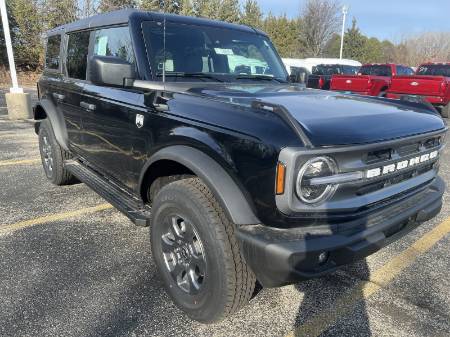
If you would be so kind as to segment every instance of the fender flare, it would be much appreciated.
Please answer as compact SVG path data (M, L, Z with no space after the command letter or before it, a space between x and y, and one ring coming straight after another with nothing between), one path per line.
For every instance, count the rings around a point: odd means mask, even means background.
M34 119L37 120L44 119L36 115L36 109L41 108L44 110L47 117L50 122L57 141L60 146L65 150L69 151L68 144L68 135L64 118L62 114L58 113L56 108L50 100L46 99L41 99L37 104L34 111Z
M219 163L203 152L192 147L181 145L174 145L162 149L156 152L145 165L140 176L139 187L144 183L145 174L150 166L154 163L160 160L171 160L183 165L189 169L194 173L206 184L223 208L231 220L238 225L242 225L261 224L260 220L256 216L244 194L233 179L222 167Z

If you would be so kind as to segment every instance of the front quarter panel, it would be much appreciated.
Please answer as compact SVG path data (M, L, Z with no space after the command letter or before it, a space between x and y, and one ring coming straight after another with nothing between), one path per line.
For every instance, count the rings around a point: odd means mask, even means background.
M279 117L268 111L257 111L248 107L230 104L207 98L184 94L175 94L167 103L167 111L150 110L150 121L146 123L153 140L148 159L151 162L153 154L163 149L171 146L182 145L197 149L211 158L219 164L241 190L247 201L255 211L257 217L264 223L271 223L278 212L276 207L274 191L275 171L279 153L282 147L290 144L294 146L303 146L292 129L282 121Z

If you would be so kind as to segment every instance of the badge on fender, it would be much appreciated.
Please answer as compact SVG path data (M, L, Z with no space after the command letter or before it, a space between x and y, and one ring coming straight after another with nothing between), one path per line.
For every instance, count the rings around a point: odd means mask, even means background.
M138 128L142 128L144 124L144 116L140 114L138 114L136 115L136 119L135 121L136 125Z

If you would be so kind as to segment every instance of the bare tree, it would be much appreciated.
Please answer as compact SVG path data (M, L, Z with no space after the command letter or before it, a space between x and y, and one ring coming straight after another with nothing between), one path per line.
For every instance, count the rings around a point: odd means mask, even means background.
M429 32L418 35L415 39L410 40L407 44L410 54L413 58L411 61L415 64L426 61L445 61L449 59L450 53L450 33L446 32Z
M313 56L320 56L324 51L328 43L335 33L338 31L340 19L340 4L334 0L307 0L302 10L301 20L302 24L301 34L301 38L305 43L307 51Z

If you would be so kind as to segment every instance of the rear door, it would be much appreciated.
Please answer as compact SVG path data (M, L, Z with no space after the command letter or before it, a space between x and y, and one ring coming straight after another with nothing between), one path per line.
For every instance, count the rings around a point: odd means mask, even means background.
M65 76L59 85L58 97L56 97L63 112L69 139L69 146L74 153L80 154L81 140L81 131L82 127L81 122L83 111L80 104L83 93L84 86L86 82L87 64L87 59L90 33L87 31L69 33L65 36L66 46L64 69Z
M84 87L82 123L83 125L82 144L84 156L90 164L96 167L103 173L132 190L137 186L141 169L146 159L147 136L140 122L146 124L149 120L146 116L146 108L144 104L144 92L116 87L100 86L88 81ZM119 27L108 27L91 31L91 48L90 55L115 56L134 64L136 64L128 25Z
M53 103L59 115L62 116L63 112L61 109L59 97L62 95L61 86L61 81L63 80L61 60L61 52L62 38L61 34L49 35L46 42L45 66L44 67L43 75L40 79L38 85L39 87L40 99L44 100L48 100Z

